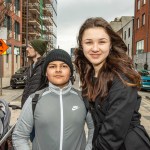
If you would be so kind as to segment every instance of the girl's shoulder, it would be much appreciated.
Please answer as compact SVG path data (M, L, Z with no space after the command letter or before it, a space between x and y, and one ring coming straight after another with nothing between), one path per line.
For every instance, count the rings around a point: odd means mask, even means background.
M111 88L112 90L123 89L128 87L126 83L125 85L125 82L130 82L130 81L125 75L121 74L120 73L120 77L116 76L114 78L112 82L112 87Z

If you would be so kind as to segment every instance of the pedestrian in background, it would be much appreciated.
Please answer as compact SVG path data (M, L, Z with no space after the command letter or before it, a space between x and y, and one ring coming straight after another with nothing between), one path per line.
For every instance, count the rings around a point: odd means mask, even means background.
M49 87L46 88L31 95L27 100L23 108L12 136L13 140L14 150L28 150L30 149L28 141L30 137L30 133L31 133L34 125L35 131L35 135L32 146L33 150L92 150L92 140L94 128L93 122L90 114L87 110L81 96L79 95L80 93L72 87L72 82L71 84L70 78L73 74L73 67L70 55L65 51L60 49L56 49L49 52L45 59L44 66L44 73L47 77L49 82ZM33 113L33 107L32 100L38 92L40 95L35 108ZM85 122L86 122L89 130L87 144L86 139L84 128Z
M32 63L29 68L27 74L27 79L26 84L24 89L22 98L21 102L21 106L23 106L26 100L29 96L30 95L36 91L42 89L45 85L47 79L45 75L42 74L42 70L44 59L42 56L46 52L47 48L47 41L45 41L41 39L33 39L28 45L27 50L26 48L27 53L27 57L32 60Z
M78 40L78 47L75 53L75 64L79 73L82 84L82 94L86 102L86 106L91 112L95 127L92 144L93 146L93 150L150 150L150 140L146 131L140 123L141 114L138 112L140 107L141 99L137 92L138 87L140 84L140 76L133 68L132 60L126 55L127 49L126 45L118 34L114 32L109 23L102 18L98 17L95 18L89 18L84 22L79 31Z

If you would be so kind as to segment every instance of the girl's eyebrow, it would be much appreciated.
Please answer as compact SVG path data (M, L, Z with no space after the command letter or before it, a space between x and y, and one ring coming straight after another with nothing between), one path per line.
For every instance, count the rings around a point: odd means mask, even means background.
M101 38L98 40L108 40L108 38ZM89 40L93 40L91 39L86 39L83 41Z

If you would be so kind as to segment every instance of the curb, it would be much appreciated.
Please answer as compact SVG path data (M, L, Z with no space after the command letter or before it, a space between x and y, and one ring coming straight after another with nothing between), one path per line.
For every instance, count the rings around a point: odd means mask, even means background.
M2 89L6 89L10 87L11 86L5 86L7 87L2 87Z

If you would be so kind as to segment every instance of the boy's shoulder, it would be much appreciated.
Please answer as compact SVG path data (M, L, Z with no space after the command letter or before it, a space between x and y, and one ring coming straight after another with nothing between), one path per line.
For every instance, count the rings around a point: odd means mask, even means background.
M34 96L38 94L38 95L42 95L46 90L47 92L48 87L46 87L42 89L37 91L29 96L32 98L34 98Z
M82 97L82 92L79 90L72 87L71 91L74 91L72 92L80 97L80 99L84 99Z

